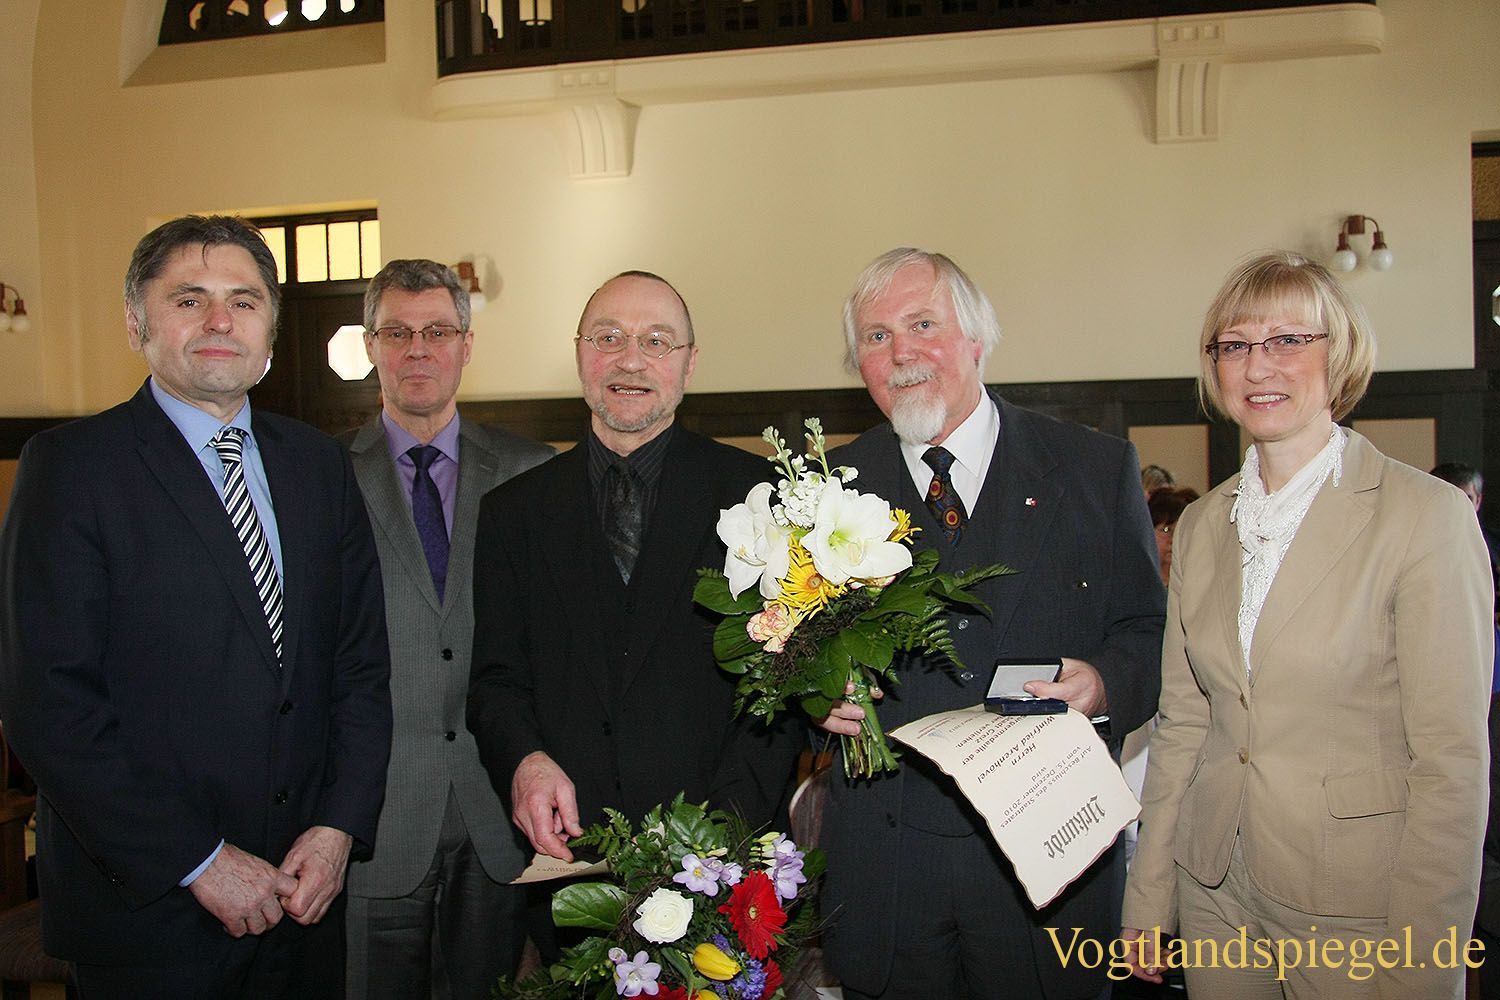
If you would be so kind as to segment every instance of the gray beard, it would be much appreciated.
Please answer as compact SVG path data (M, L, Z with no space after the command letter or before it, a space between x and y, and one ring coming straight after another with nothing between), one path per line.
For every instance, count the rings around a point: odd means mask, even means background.
M934 397L922 398L911 396L898 401L893 407L890 418L893 429L901 441L908 444L926 444L942 432L947 416L944 404L941 398Z

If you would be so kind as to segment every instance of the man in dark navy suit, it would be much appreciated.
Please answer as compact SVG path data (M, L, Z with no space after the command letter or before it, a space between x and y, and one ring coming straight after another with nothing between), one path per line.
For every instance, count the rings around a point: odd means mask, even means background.
M877 258L862 274L844 308L848 359L889 421L833 453L831 461L858 469L856 484L909 511L921 532L917 545L938 549L946 571L1003 562L1018 572L976 586L992 613L955 612L949 624L964 670L926 659L912 663L878 709L887 729L930 714L982 703L996 658L1061 659L1056 683L1031 682L1031 694L1059 699L1092 718L1108 714L1112 733L1123 737L1155 712L1165 601L1134 448L1127 442L1013 406L982 385L983 364L999 339L998 321L987 299L959 267L942 255L903 247ZM1046 929L1108 941L1118 928L1124 853L1112 848L1046 909L1034 910L981 820L948 778L917 754L907 753L900 772L865 782L832 781L823 832L830 865L824 907L833 920L825 938L825 957L851 1000L1094 998L1107 988L1104 969L1061 964ZM834 732L857 733L860 708L840 703L823 725Z
M247 393L268 367L279 303L275 263L259 233L238 218L189 216L159 226L137 245L125 281L125 318L131 347L143 355L152 375L132 399L103 413L41 433L24 449L0 547L0 712L8 738L39 786L38 862L45 950L72 962L82 997L334 996L342 992L341 894L348 858L370 851L382 799L391 727L383 604L374 541L349 460L333 440L296 421L250 410Z

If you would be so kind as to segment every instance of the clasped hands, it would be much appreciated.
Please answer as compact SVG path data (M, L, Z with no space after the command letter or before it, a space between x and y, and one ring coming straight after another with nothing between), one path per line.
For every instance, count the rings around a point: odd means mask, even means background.
M213 861L188 888L203 907L213 914L233 937L261 934L278 924L284 912L300 925L318 924L342 889L353 837L332 827L314 826L303 833L292 846L279 867L226 842Z
M1025 692L1038 698L1050 698L1065 701L1070 707L1091 718L1106 711L1107 701L1103 680L1095 667L1083 660L1065 657L1056 682L1031 681L1024 686ZM860 706L844 701L836 701L826 716L814 720L821 728L836 735L857 736L865 713ZM871 687L871 697L878 700L884 695L879 688ZM854 688L852 681L846 688L846 694L853 694Z

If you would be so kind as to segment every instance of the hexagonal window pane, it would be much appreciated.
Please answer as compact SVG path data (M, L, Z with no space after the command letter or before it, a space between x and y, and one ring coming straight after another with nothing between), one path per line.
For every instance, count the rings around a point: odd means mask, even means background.
M358 325L344 325L339 328L327 342L328 365L344 381L361 381L374 369L365 351L363 339L363 327Z
M1492 320L1498 325L1500 325L1500 285L1492 293Z

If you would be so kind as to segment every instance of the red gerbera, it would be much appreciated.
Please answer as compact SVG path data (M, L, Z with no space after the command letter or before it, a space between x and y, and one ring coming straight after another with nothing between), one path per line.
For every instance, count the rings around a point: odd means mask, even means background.
M692 998L687 992L685 988L679 987L663 987L656 996L654 1000L692 1000Z
M763 997L771 997L784 981L783 976L776 962L768 959L765 964L764 970L766 974L766 979L762 994Z
M763 872L748 873L733 889L729 901L719 907L720 912L727 914L730 922L751 957L763 960L769 951L778 946L774 936L783 932L787 917L776 896L772 882Z

